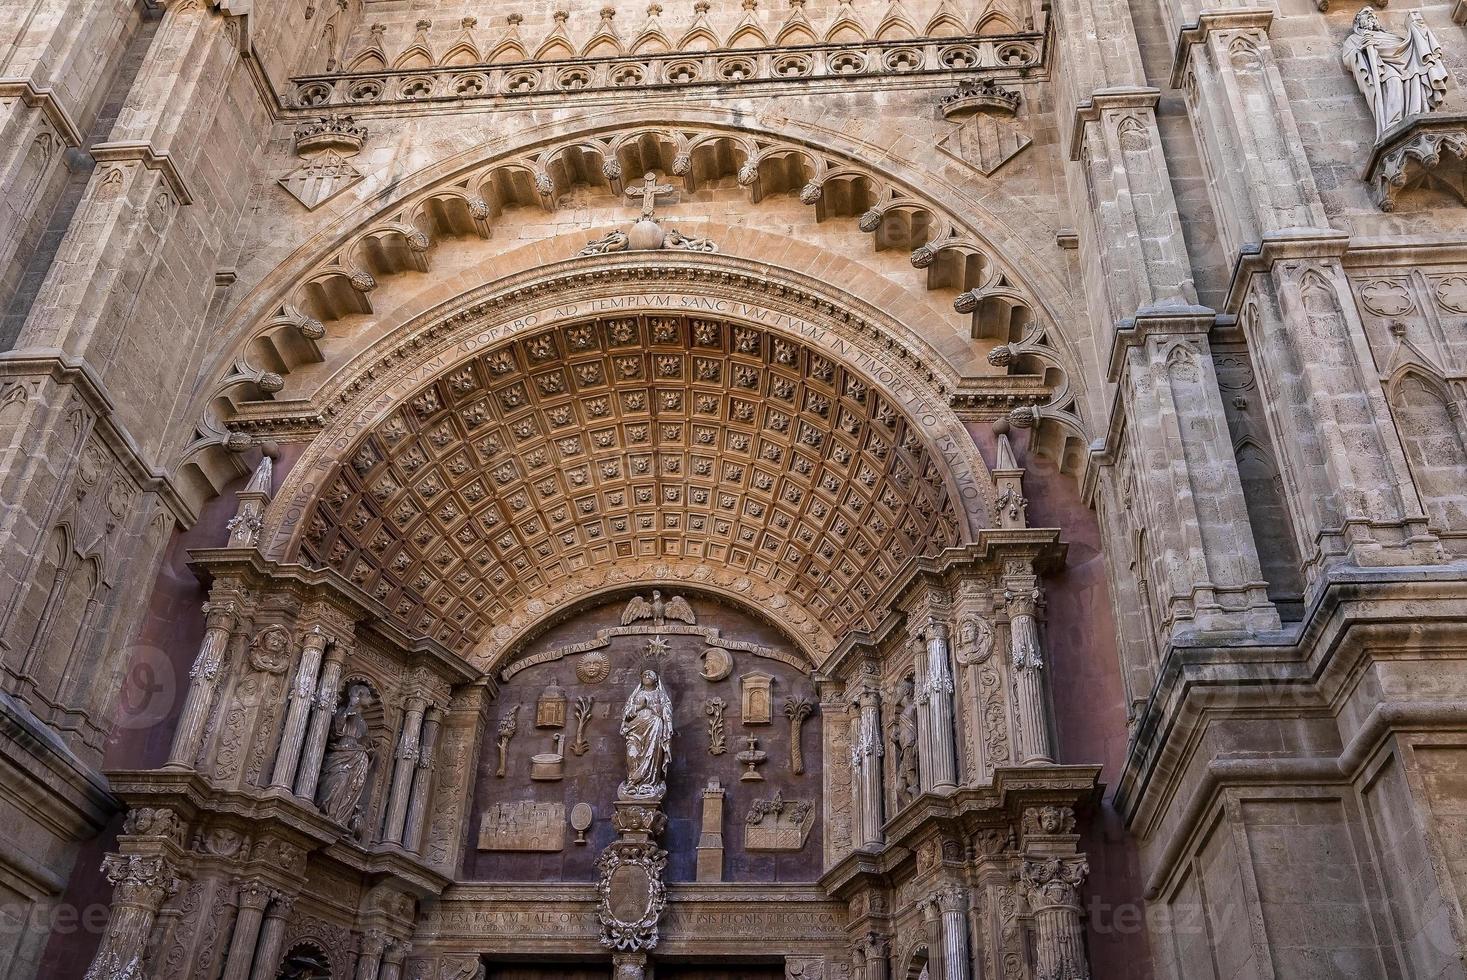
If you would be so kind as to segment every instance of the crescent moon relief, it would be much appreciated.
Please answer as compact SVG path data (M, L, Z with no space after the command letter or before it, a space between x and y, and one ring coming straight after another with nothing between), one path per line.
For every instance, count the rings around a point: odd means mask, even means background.
M704 663L701 675L704 679L710 682L720 681L728 677L732 672L734 665L733 658L726 649L710 645L700 656Z

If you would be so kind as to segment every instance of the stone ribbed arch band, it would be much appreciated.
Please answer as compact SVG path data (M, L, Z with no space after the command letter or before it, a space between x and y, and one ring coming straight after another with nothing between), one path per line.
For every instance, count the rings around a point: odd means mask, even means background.
M594 566L684 558L742 571L778 586L835 635L874 625L874 600L908 559L960 543L959 516L927 443L887 395L838 361L789 337L749 325L684 314L637 313L586 319L523 335L449 369L381 418L347 450L307 513L297 549L305 562L333 568L385 606L405 626L465 653L526 599Z

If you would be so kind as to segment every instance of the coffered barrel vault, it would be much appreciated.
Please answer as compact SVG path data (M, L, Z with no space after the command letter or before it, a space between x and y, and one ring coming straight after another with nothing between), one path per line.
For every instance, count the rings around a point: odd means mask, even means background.
M302 562L331 567L392 610L402 624L465 654L519 601L587 568L631 561L689 559L740 571L773 584L836 635L876 625L874 601L908 560L961 542L960 522L938 462L919 432L884 392L847 366L780 333L703 317L647 314L585 320L488 350L423 387L358 441L304 523L297 549Z
M1409 9L1309 0L1205 10L1189 0L495 0L0 1L0 910L0 976L169 980L1320 980L1466 979L1467 502L1466 0L1425 0Z

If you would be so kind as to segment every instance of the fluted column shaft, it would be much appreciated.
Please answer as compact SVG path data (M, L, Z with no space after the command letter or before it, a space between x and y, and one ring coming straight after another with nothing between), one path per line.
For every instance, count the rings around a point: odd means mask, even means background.
M967 902L963 890L957 886L952 886L939 894L936 900L940 912L943 970L944 980L970 980L970 964L965 913Z
M865 980L890 980L890 943L883 935L873 933L868 936L867 941L862 945L865 958Z
M443 712L438 706L428 708L422 724L421 748L412 775L412 780L402 841L407 850L416 852L419 847L424 825L433 772L436 764L436 753Z
M401 940L389 940L383 958L378 980L399 980L404 960L411 949L411 944Z
M919 789L923 792L931 790L933 781L931 704L928 688L928 657L925 640L919 635L912 638L915 681L915 695L918 717L918 777Z
M1035 936L1036 977L1040 980L1089 980L1090 974L1083 944L1083 930L1080 918L1080 890L1088 873L1088 863L1084 857L1026 859L1021 869L1020 879L1034 918Z
M923 919L929 952L926 972L930 980L948 980L945 974L946 965L942 952L942 933L941 912L934 898L922 899L919 906Z
M932 775L930 787L934 792L945 792L956 789L956 768L954 686L949 654L948 631L944 623L930 622L926 630L927 668L927 689L931 730L931 749Z
M1009 607L1012 660L1015 695L1019 726L1017 735L1018 761L1025 766L1053 763L1043 682L1044 664L1040 646L1035 609L1039 594L1037 590L1005 593Z
M355 980L378 980L383 954L386 947L387 939L379 930L370 930L364 935L356 969Z
M859 775L859 798L861 842L864 846L879 847L884 843L883 782L882 760L884 753L878 691L870 687L862 689L858 696L858 719L857 738L853 754Z
M277 895L265 915L259 938L250 980L276 980L281 963L286 928L294 900L293 896Z
M421 750L421 732L426 702L420 695L409 697L395 762L388 800L387 812L384 824L383 841L397 844L402 841L410 787Z
M239 909L221 980L248 980L251 976L265 908L276 895L260 881L246 881L239 884Z
M110 854L105 857L102 869L113 888L113 899L106 932L84 980L107 980L142 972L141 964L153 926L162 903L178 889L180 883L167 859L159 855Z
M175 733L167 764L168 768L192 768L201 746L204 731L217 687L220 672L236 619L236 607L233 601L205 603L206 630L198 653L190 670L190 685Z
M311 712L300 764L295 783L295 795L313 801L319 777L332 718L338 706L339 698L338 688L347 651L344 643L337 641L331 643L325 657Z
M303 646L301 659L291 694L285 722L270 786L291 790L294 784L312 704L312 697L316 692L322 657L328 638L317 625L307 633Z

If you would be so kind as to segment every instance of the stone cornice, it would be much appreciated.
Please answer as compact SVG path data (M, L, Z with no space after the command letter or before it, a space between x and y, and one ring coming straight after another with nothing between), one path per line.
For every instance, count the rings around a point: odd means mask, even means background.
M1154 109L1160 101L1160 90L1154 87L1110 87L1095 90L1089 99L1077 104L1073 113L1069 144L1069 160L1079 161L1084 139L1084 131L1087 124L1098 121L1105 111L1126 108L1139 108Z
M427 661L454 684L476 680L480 674L466 665L463 660L429 637L406 633L393 622L387 609L330 568L311 569L302 565L269 560L252 548L191 549L189 565L206 585L216 577L235 578L253 589L266 585L279 588L292 587L306 597L324 599L358 621L359 633L375 635L408 661Z
M1235 260L1224 306L1219 312L1237 316L1250 288L1252 275L1270 270L1276 262L1298 259L1342 258L1350 248L1350 233L1328 228L1289 228L1265 234L1261 243L1245 245Z
M157 151L147 142L136 141L132 142L111 142L96 144L90 151L92 157L99 163L141 163L146 169L159 171L180 205L192 204L192 198L171 154Z
M974 543L946 550L935 556L910 559L874 601L875 605L884 606L889 610L871 631L849 631L820 666L831 677L841 677L851 664L869 656L871 648L879 648L900 634L908 615L899 608L906 594L925 583L945 587L944 578L965 573L994 574L1006 558L1022 558L1033 563L1042 570L1055 570L1063 566L1068 545L1060 541L1061 528L988 528L980 531Z
M1084 808L1094 804L1099 796L1100 765L1001 767L994 771L994 783L961 788L947 795L925 793L909 803L886 823L886 844L878 850L855 849L824 873L819 884L831 894L844 899L863 883L888 881L916 850L921 841L937 829L965 841L981 828L1014 829L1016 837L1027 809L1046 805Z
M86 361L53 348L25 348L0 353L0 378L44 377L57 384L73 387L79 398L96 414L96 434L114 454L142 490L156 494L181 526L188 528L197 520L197 514L176 486L171 476L151 463L131 435L117 418L116 406L103 381Z
M1256 29L1268 32L1275 14L1269 7L1244 7L1246 8L1204 10L1199 13L1197 21L1183 26L1178 32L1170 78L1170 88L1181 89L1194 46L1205 42L1211 32L1221 30L1245 30Z
M623 55L606 58L582 58L300 76L292 79L287 102L294 108L314 112L343 106L364 117L382 109L397 112L405 108L481 103L494 108L513 108L546 101L625 99L631 93L645 98L687 92L709 95L732 91L740 97L826 90L850 91L899 86L949 87L979 71L986 77L1018 78L1043 67L1046 59L1047 32L1031 31L1009 35L904 39L843 44L826 42L789 48L765 47Z
M1138 311L1134 317L1117 325L1112 335L1107 367L1107 382L1119 385L1124 377L1126 353L1132 348L1143 345L1153 336L1207 336L1217 315L1210 308L1199 306L1179 306L1175 307L1152 307ZM1107 444L1108 451L1115 448Z
M83 136L53 88L46 86L37 86L30 78L2 78L0 82L0 99L17 98L30 107L40 107L50 123L56 129L68 146L75 148L83 145Z
M1367 661L1419 657L1418 649L1462 650L1456 627L1467 613L1467 569L1445 566L1390 569L1350 569L1333 571L1301 624L1278 632L1235 641L1202 637L1172 643L1165 652L1157 682L1138 722L1117 787L1116 805L1135 833L1146 836L1165 810L1190 760L1184 746L1191 746L1210 716L1212 702L1220 697L1228 714L1251 713L1260 718L1313 714L1336 717Z

